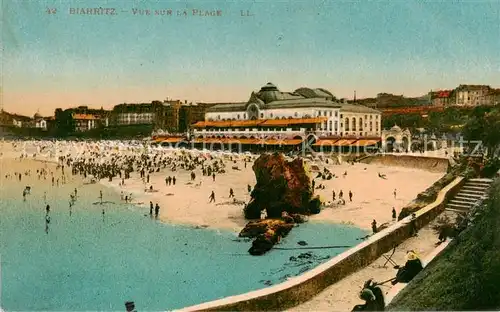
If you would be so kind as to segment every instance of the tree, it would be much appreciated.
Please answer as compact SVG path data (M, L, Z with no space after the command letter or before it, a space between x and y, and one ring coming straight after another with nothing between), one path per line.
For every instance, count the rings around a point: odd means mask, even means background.
M481 141L484 146L491 152L496 151L500 144L500 109L490 110L478 110L473 112L472 116L467 123L464 128L463 134L465 139L468 140Z
M74 132L75 130L75 123L72 116L72 111L70 110L64 110L64 112L61 108L57 108L54 113L55 119L56 136L63 137L68 135Z

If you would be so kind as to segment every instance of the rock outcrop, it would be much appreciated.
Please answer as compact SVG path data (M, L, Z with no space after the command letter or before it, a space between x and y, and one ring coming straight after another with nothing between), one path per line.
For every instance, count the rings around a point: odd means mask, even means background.
M292 161L288 162L282 154L274 153L276 154L263 154L255 161L252 168L256 176L257 182L251 194L251 200L244 210L245 217L248 219L259 219L261 210L266 209L268 218L280 218L283 211L290 213L297 213L305 215L316 214L320 212L320 207L321 203L318 197L313 198L313 191L311 187L311 180L305 168L302 159L298 158Z
M264 219L266 220L250 221L240 233L239 237L255 238L250 249L248 250L251 255L261 255L272 249L272 247L288 234L295 225L296 223L279 219Z

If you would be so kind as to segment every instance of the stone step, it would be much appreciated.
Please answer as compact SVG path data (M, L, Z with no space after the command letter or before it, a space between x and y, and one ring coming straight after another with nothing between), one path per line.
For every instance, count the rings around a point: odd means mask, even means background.
M463 186L464 187L470 187L479 188L485 190L489 189L490 187L490 185L476 184L468 183Z
M481 182L492 183L493 181L493 179L485 178L473 178L468 180L469 181L477 182Z
M471 207L471 205L467 205L452 203L448 203L446 207L448 207L456 209L465 209L469 210Z
M475 202L476 201L471 201L467 200L465 201L463 200L453 199L448 202L453 203L465 205L469 205L472 206Z
M459 193L466 194L470 196L478 196L480 197L487 193L481 191L466 189L461 189L459 192Z
M446 211L461 213L468 212L468 209L458 209L450 208L446 207L445 210Z
M478 198L474 198L466 195L459 195L457 194L453 199L461 200L466 201L476 201L477 199Z
M461 188L464 189L466 189L482 191L484 192L485 191L489 188L487 187L471 185L465 185Z

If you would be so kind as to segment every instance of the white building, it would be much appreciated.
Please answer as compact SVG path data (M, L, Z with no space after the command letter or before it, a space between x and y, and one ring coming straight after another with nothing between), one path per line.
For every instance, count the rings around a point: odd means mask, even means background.
M242 137L247 138L274 137L278 138L303 137L313 134L319 137L351 137L356 138L381 136L381 112L361 105L339 103L331 93L323 89L300 88L293 92L281 92L273 83L268 83L257 92L252 92L249 101L238 103L223 103L215 105L208 109L205 115L205 122L199 122L194 125L194 135L205 137Z
M460 85L456 90L456 105L465 106L491 105L491 100L488 96L491 90L490 86L482 85Z

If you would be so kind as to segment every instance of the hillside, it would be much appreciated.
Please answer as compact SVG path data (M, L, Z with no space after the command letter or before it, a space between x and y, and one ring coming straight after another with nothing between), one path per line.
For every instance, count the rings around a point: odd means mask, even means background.
M474 224L459 235L438 258L437 258L406 287L398 295L385 310L391 311L442 310L498 310L500 306L500 181L496 180L490 192L490 199L485 202L483 213L475 219Z

